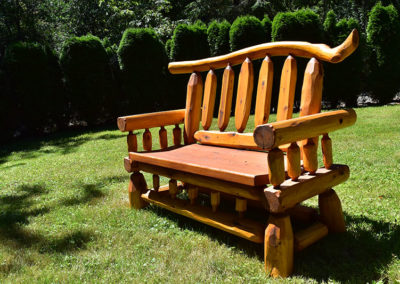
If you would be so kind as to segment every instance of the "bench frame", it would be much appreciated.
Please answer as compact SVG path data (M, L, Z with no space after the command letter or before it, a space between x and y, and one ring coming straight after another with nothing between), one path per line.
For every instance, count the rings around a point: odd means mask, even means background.
M264 243L266 273L274 277L287 277L292 273L294 252L302 250L330 233L337 233L346 231L340 200L332 188L348 179L350 169L345 165L333 164L332 143L328 133L355 124L357 114L351 109L321 113L323 67L320 61L338 63L354 52L358 45L358 32L354 30L339 47L331 48L327 45L302 42L279 42L262 44L221 56L201 60L169 63L169 69L172 74L191 73L187 89L186 109L128 116L118 118L119 130L129 132L127 138L128 152L138 152L138 146L136 130L145 129L143 136L143 151L152 151L152 137L149 128L160 127L159 136L161 151L169 149L166 126L173 125L173 147L181 147L183 135L185 145L194 143L268 152L269 185L255 187L136 161L127 157L124 161L125 168L131 175L129 185L129 203L132 208L141 209L150 203L217 228L256 243ZM268 123L271 98L273 67L270 56L288 56L283 67L278 106L277 122ZM297 77L297 66L293 55L311 59L306 68L302 92L300 118L292 118L295 86ZM255 129L253 133L243 133L249 116L254 77L251 60L264 58L260 71L255 114ZM224 132L230 118L234 76L232 66L242 63L239 80L235 113L235 125L238 132ZM217 80L214 69L224 68L218 122L219 131L209 131L214 108ZM245 211L253 208L265 213L265 221L252 220ZM299 203L318 195L319 212ZM236 213L218 209L224 199L233 201ZM324 167L318 168L317 154L320 135ZM153 188L149 189L142 172L153 173ZM293 220L310 225L304 229L294 232L292 226ZM201 196L209 196L210 206L201 206L195 201ZM168 186L160 186L160 175L170 179ZM204 86L199 72L209 71ZM182 191L186 192L188 199L184 200L176 196ZM204 130L199 130L200 121ZM183 133L180 126L184 122Z

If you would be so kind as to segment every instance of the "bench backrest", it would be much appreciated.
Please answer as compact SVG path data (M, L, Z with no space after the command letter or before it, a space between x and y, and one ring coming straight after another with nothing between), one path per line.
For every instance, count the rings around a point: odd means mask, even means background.
M212 121L215 103L217 87L217 77L214 70L225 68L221 84L221 92L218 116L218 127L221 132L225 130L229 122L234 90L234 79L235 75L232 66L241 64L241 68L238 81L234 118L237 132L242 133L246 127L249 117L255 78L252 61L263 58L258 78L255 111L255 127L268 122L271 105L271 96L274 72L271 57L276 56L287 56L282 69L281 76L277 112L277 121L286 120L292 118L297 76L297 64L294 56L310 58L305 70L301 96L300 116L318 113L321 109L323 77L323 67L320 61L335 63L341 62L357 48L359 39L357 30L353 30L346 40L339 46L332 48L323 44L313 44L306 42L279 42L267 43L243 49L226 55L193 61L175 62L169 64L169 71L174 74L192 73L188 82L184 134L185 144L195 143L194 133L199 129L200 119L203 130L209 130ZM199 72L208 71L204 84Z

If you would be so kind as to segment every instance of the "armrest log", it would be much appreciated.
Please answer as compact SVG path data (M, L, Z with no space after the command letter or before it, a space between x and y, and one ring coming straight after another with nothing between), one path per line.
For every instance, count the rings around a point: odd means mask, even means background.
M185 114L185 109L176 110L159 112L143 114L134 115L130 116L119 117L117 121L119 129L124 132L136 130L141 129L145 129L170 125L174 125L183 123Z
M261 148L266 149L272 149L284 144L295 142L325 134L333 131L353 125L355 123L357 116L353 109L348 109L316 114L267 124L261 125L256 128L253 135L255 143Z

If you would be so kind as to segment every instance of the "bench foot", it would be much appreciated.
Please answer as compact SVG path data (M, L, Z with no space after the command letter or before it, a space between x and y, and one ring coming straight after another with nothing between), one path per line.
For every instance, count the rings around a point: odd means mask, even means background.
M268 225L265 232L264 252L266 273L274 277L286 277L290 276L293 270L294 246L294 239L292 227L290 220L290 216L286 214L284 215L279 215L271 214L268 221Z
M340 233L346 231L346 227L343 214L340 200L336 193L333 189L331 189L319 195L319 201L320 217L322 222L327 226L330 233Z
M149 204L141 198L141 194L146 192L147 190L147 184L143 175L139 172L135 172L130 176L129 187L129 204L131 208L137 209L141 209L147 206Z

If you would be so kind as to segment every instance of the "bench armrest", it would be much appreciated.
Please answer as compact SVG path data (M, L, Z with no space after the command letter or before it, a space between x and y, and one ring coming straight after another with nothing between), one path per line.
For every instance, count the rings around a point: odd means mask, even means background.
M261 148L266 150L275 148L281 145L311 138L321 135L346 127L353 125L355 123L357 116L353 109L349 109L347 110L341 110L315 114L297 118L271 123L258 126L253 133L255 143Z
M185 109L178 109L180 110L175 110L158 112L128 116L120 117L117 120L118 128L123 132L149 128L165 126L170 125L180 124L184 122L185 113Z

